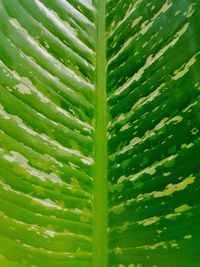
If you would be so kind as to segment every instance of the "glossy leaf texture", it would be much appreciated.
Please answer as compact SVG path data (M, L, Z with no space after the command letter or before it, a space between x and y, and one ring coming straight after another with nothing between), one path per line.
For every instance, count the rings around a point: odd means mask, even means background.
M154 1L136 0L118 1L110 0L107 7L108 65L108 77L107 88L108 92L109 132L108 150L109 156L109 256L109 266L131 267L135 266L156 267L178 267L199 266L200 258L200 238L199 233L200 211L200 178L199 174L200 162L199 154L200 150L199 130L200 126L200 74L200 39L199 30L200 10L199 1L194 0L190 1L180 0Z
M0 129L0 211L0 266L5 267L46 266L60 267L91 266L92 258L92 247L91 243L92 227L91 223L92 201L93 131L94 106L95 54L95 36L96 32L95 21L96 8L88 2L79 1L23 0L0 1Z
M198 267L200 260L200 238L198 229L200 220L200 179L199 175L200 129L200 36L199 32L200 4L198 0L58 0L0 0L0 266L5 267L186 267ZM103 229L107 222L105 212L108 218L108 233L95 231ZM108 187L100 176L107 173ZM107 248L100 247L104 239L109 241ZM108 194L108 209L105 208L106 201L105 194L106 190ZM107 93L107 98L101 97L100 89ZM107 141L104 140L105 126L107 126ZM109 125L104 125L106 112ZM107 153L107 158L97 157L99 150L101 157ZM105 68L104 54L108 55ZM106 14L102 13L106 3ZM106 17L106 28L102 22ZM104 87L105 77L108 83ZM95 257L103 260L98 262ZM105 36L107 41L105 49Z

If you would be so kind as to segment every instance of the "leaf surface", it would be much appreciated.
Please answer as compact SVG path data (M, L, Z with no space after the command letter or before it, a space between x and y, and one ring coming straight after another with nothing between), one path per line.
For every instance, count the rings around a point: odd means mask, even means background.
M200 160L198 155L200 150L199 132L200 126L199 111L200 95L200 36L198 30L200 15L200 6L197 0L186 1L108 0L55 0L0 0L0 7L0 266L5 267L156 267L198 267L200 259L199 248L199 222L200 218L199 173Z

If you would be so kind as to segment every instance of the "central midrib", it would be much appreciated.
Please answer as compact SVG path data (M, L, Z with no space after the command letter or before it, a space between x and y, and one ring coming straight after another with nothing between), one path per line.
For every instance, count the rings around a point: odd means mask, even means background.
M107 247L107 214L108 216L107 207L107 137L106 139L107 131L107 113L106 80L106 43L105 26L106 0L99 0L97 10L98 10L97 19L96 58L96 106L95 129L95 158L94 156L95 164L94 191L94 217L93 226L93 267L107 267L108 250Z

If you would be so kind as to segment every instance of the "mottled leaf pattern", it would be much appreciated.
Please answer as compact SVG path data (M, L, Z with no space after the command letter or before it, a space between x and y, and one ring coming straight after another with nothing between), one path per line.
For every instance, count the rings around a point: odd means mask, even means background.
M0 116L0 141L1 145L0 154L0 205L1 209L0 218L0 267L49 266L57 267L72 266L91 266L92 256L91 234L92 230L91 222L92 218L92 187L93 181L92 172L93 160L92 156L93 146L92 136L94 129L93 121L94 117L95 46L95 7L89 2L79 1L21 0L0 1Z
M178 267L199 266L200 258L200 238L199 234L200 208L200 181L199 176L200 160L199 156L200 148L199 130L200 126L200 96L200 37L198 28L200 16L199 1L172 0L162 1L114 1L110 0L108 4L107 26L108 46L108 77L107 88L108 92L109 124L108 148L109 158L109 251L110 255L109 266L127 267Z
M200 238L199 234L200 210L200 157L200 36L199 32L200 4L198 0L51 0L0 0L0 266L5 267L187 267L198 267L200 260Z

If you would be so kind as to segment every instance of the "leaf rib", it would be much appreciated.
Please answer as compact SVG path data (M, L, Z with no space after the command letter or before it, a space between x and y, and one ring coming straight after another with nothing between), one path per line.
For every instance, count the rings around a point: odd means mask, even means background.
M107 140L106 136L107 130L107 120L106 116L107 112L106 81L106 45L105 24L106 2L107 1L103 0L98 2L98 6L97 8L98 12L97 17L97 36L96 59L96 119L94 143L95 143L95 167L94 190L94 220L93 253L93 267L106 267L107 265L107 198Z

